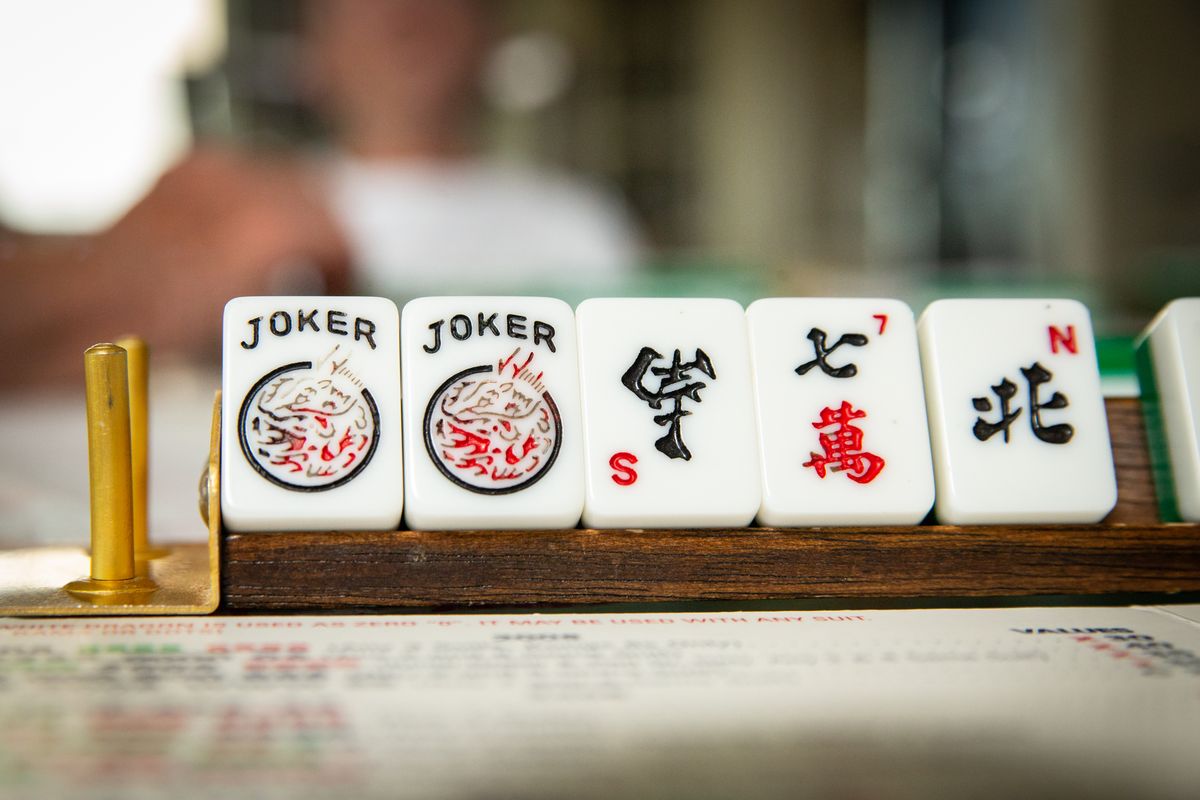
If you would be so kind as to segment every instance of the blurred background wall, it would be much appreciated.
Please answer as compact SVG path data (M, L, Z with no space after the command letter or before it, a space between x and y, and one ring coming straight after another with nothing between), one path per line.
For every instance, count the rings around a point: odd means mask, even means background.
M1099 306L1102 327L1133 330L1168 297L1200 293L1200 5L1186 0L998 0L503 0L491 11L498 33L482 82L480 146L497 158L557 166L601 180L625 197L648 242L650 271L709 265L742 270L760 293L896 294L918 304L937 294L1069 292ZM289 0L117 0L103 4L4 1L0 13L0 221L15 230L74 232L101 227L120 215L195 138L267 147L316 146L325 135L310 108L298 43L302 8Z

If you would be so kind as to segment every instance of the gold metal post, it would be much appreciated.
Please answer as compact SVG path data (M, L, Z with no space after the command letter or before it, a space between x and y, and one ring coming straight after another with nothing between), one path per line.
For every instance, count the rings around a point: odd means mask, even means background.
M91 578L69 583L65 588L74 595L110 602L126 602L129 596L153 591L157 587L149 578L136 576L134 565L134 532L128 372L126 350L114 344L98 344L85 351L85 366L91 518Z
M127 352L132 479L132 502L134 555L136 561L161 557L167 554L168 550L150 547L148 528L148 348L144 340L132 335L118 339L117 344Z
M132 469L127 362L126 352L115 344L101 344L90 348L85 354L92 547L92 578L99 580L126 580L134 577L133 547Z

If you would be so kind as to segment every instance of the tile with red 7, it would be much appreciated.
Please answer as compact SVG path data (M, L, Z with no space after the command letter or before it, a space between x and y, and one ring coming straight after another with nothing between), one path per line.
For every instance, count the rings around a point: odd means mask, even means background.
M934 486L925 404L913 313L904 302L886 299L774 298L754 302L747 311L755 384L764 497L758 519L764 525L913 525L925 518L933 502Z

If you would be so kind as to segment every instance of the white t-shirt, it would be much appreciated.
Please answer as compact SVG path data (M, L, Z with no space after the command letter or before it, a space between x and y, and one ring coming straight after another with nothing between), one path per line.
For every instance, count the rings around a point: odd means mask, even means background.
M574 178L532 169L474 161L449 164L426 162L375 162L338 158L329 163L332 208L348 240L363 288L388 296L491 293L540 286L605 286L632 270L639 258L636 234L623 205L611 196Z

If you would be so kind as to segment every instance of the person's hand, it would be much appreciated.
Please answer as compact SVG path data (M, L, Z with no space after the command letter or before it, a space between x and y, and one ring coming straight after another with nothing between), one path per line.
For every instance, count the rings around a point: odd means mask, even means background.
M312 177L295 161L200 149L164 175L148 195L108 232L71 242L53 244L28 240L9 247L0 265L14 298L14 312L0 323L4 364L24 364L19 373L0 378L0 386L77 377L83 349L93 343L131 332L142 336L157 350L196 356L215 354L223 304L233 296L286 291L289 271L300 269L323 279L325 292L336 293L346 288L348 260L345 243L323 203Z
M185 351L198 339L210 343L217 335L221 306L232 296L267 293L282 288L288 270L300 267L319 271L327 291L345 289L347 260L344 243L309 176L296 162L201 149L163 176L153 191L110 231L98 245L114 279L133 289L125 306L131 317L143 321L158 342Z

